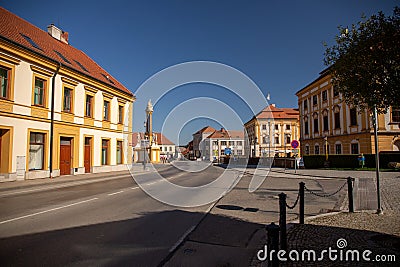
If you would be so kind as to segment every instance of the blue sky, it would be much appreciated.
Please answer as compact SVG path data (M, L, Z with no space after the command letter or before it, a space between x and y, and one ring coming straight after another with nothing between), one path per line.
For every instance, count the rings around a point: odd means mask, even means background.
M324 69L323 60L324 49L322 42L333 43L339 25L348 26L359 21L362 13L368 16L381 10L386 14L391 14L398 1L356 1L352 0L320 1L134 1L39 1L0 1L0 5L42 29L52 22L69 33L70 43L90 56L134 93L145 81L158 72L173 65L197 60L217 62L233 67L248 76L260 89L265 96L270 91L271 101L279 107L297 107L297 99L295 93L317 77L319 72ZM170 92L159 102L155 104L155 130L161 130L165 116L181 102L196 97L210 97L231 105L244 123L251 118L252 112L235 96L216 85L194 83L181 86ZM174 141L187 142L193 133L208 123L216 127L222 126L242 130L241 125L231 123L230 116L226 114L226 121L215 121L204 119L195 119L186 125L169 125L170 128L185 129L179 136L167 136ZM149 99L137 99L134 123L136 129L143 129L144 112L143 108Z

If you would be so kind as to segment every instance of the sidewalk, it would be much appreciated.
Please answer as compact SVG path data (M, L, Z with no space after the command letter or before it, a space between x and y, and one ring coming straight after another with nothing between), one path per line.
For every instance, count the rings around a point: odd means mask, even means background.
M375 255L395 255L396 262L385 262L384 265L380 265L376 262L358 261L356 266L399 266L400 258L400 173L390 172L392 173L381 173L380 185L381 191L382 214L376 214L376 201L371 201L367 198L367 203L358 207L364 209L368 207L369 210L357 211L355 213L341 212L328 214L306 218L304 225L294 223L288 224L288 251L294 250L298 251L311 250L319 252L330 247L334 249L338 249L338 240L343 238L346 242L346 246L341 249L345 250L357 250L361 251L368 250L372 251L370 258L375 261ZM349 261L330 261L326 256L323 261L313 262L289 262L281 263L281 266L354 266L356 263ZM374 173L368 172L354 172L349 174L353 177L364 177L359 180L364 184L366 178L375 182ZM376 199L376 191L374 191L372 196L366 187L362 187L363 191L359 198L371 197ZM267 266L266 262L261 262L255 256L251 262L251 266ZM258 241L260 249L266 244L266 237ZM318 170L313 170L308 173L318 174ZM334 174L341 174L334 171ZM370 184L368 189L371 190Z
M60 176L53 178L45 178L33 179L18 181L9 181L0 183L0 195L5 192L9 192L18 190L23 189L38 189L42 188L44 189L49 188L71 186L98 182L129 177L131 177L131 171L134 171L135 174L139 174L146 173L143 169L143 164L135 164L132 170L130 171L127 166L127 170L121 171L106 172L96 173L88 173L76 175L68 175ZM163 164L162 166L167 166L167 164Z
M235 188L215 205L196 228L187 235L168 261L164 266L267 266L267 262L258 260L256 253L266 245L267 237L265 226L272 222L278 223L279 216L277 195L281 192L286 192L288 196L288 203L292 204L296 198L298 182L304 180L312 190L319 191L322 184L327 192L331 192L348 176L374 181L375 172L340 171L302 170L295 175L294 170L272 169L262 186L256 191L248 194L248 185L254 173L261 176L268 173L268 169L254 169L234 168L245 173L242 179ZM298 209L287 210L288 232L288 249L313 249L319 251L330 246L335 249L338 238L345 238L352 249L370 249L376 254L394 254L400 261L400 224L399 220L400 214L398 210L385 210L390 207L398 209L400 205L400 180L399 173L386 173L381 175L381 185L384 215L377 215L370 212L360 212L352 213L342 212L313 216L329 209L329 205L334 206L336 202L344 201L338 197L329 199L322 199L306 197L306 224L302 225L290 222L297 220ZM288 262L280 266L354 266L354 262L323 262ZM364 266L363 263L357 262L357 266ZM335 187L330 183L336 182Z

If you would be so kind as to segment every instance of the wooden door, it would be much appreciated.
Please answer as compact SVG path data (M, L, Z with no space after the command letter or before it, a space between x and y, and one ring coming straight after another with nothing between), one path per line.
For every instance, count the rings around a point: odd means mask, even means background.
M92 142L91 138L87 137L85 139L84 159L85 174L86 173L90 173L91 171L91 142Z
M71 139L67 139L61 138L60 143L60 175L67 175L71 174Z

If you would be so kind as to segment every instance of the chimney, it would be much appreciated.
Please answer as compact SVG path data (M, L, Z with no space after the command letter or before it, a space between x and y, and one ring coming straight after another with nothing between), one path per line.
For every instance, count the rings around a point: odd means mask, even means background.
M277 107L276 106L274 103L270 105L273 107Z
M61 39L60 41L66 44L68 44L68 36L69 36L68 32L64 32L64 30L61 35Z
M50 24L47 28L48 33L54 38L64 43L68 44L68 32L65 32L60 29L53 24Z

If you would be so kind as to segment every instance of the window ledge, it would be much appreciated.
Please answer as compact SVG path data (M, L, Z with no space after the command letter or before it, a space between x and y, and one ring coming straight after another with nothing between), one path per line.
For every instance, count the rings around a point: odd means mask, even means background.
M14 100L8 98L0 97L0 101L4 101L14 103Z

